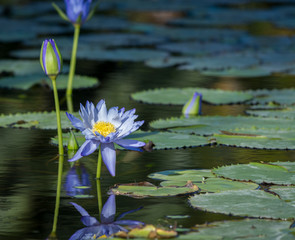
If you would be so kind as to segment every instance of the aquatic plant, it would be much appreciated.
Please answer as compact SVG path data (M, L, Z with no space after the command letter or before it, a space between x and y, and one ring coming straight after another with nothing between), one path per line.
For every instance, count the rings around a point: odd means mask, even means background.
M92 0L65 0L66 14L53 2L53 6L61 17L65 20L71 22L73 25L75 30L74 31L73 43L71 59L70 66L68 82L66 94L67 100L68 111L73 113L72 94L72 90L73 80L75 72L76 62L76 57L78 45L78 41L80 32L80 28L83 23L88 20L93 16L96 6L91 10L90 5L91 7Z
M139 221L129 220L121 220L126 214L142 209L140 208L126 212L121 215L115 219L116 209L115 195L111 195L106 202L103 207L100 216L100 222L94 217L90 216L86 210L78 204L71 202L71 203L80 213L82 215L81 220L86 227L81 229L77 231L71 236L69 240L73 240L82 239L87 236L89 238L98 238L105 235L107 237L108 237L117 232L122 231L128 232L126 231L128 230L120 225L127 225L131 227L139 226L145 224Z
M59 146L59 155L63 155L64 153L63 149L62 134L61 122L60 115L60 108L58 95L56 83L56 79L59 73L61 72L62 68L62 58L59 50L54 40L52 39L47 39L43 41L40 54L40 63L42 68L45 73L51 80L53 88L55 104L56 111L57 125L58 134Z
M133 121L139 116L134 115L135 109L130 110L125 112L125 108L118 109L118 107L112 107L108 111L104 100L100 100L96 107L94 104L87 101L85 108L81 103L79 112L82 119L82 121L69 113L66 113L73 126L81 131L86 140L78 150L73 158L69 160L70 162L75 161L94 152L99 146L99 153L97 169L97 178L100 178L101 163L101 159L103 160L109 171L112 176L115 176L116 154L114 144L115 143L122 147L127 149L141 151L140 147L144 147L145 143L136 140L124 139L123 138L135 131L145 122L143 121Z

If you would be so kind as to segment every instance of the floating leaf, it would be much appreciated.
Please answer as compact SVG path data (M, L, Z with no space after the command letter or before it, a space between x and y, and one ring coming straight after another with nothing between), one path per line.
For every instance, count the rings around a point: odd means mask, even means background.
M265 130L269 130L278 131L283 130L287 131L295 130L295 126L293 120L288 119L268 118L263 118L240 116L198 116L200 117L188 118L181 117L179 118L161 119L154 121L150 123L151 127L157 129L169 129L170 131L182 133L191 133L203 135L220 134L220 131L235 131L235 129L239 129L240 131L243 129L250 131L252 130L251 134L255 134L255 131L259 129Z
M237 190L235 191L225 191L218 193L213 193L196 195L190 198L190 203L193 207L211 212L229 214L237 216L243 216L264 218L283 219L293 219L294 215L295 207L283 201L273 194L267 193L261 190Z
M165 132L148 132L138 131L131 134L126 138L131 139L135 139L141 141L147 142L152 141L155 146L152 148L157 150L162 149L171 149L189 147L194 147L201 146L210 145L210 144L205 137L182 134L178 134ZM75 134L75 136L80 146L85 142L85 138L80 132ZM68 134L63 134L64 143L68 143ZM58 144L57 138L53 138L52 141L53 144ZM1 117L0 119L0 127L1 125Z
M295 184L295 177L294 172L288 171L288 169L284 167L284 162L279 165L259 163L251 163L249 164L242 164L226 166L220 167L212 170L215 175L227 178L244 181L250 181L258 183L280 184L285 185ZM288 163L289 166L294 164Z
M96 46L91 46L93 45L87 46L79 45L79 50L77 53L77 59L83 59L101 61L128 61L137 62L144 61L155 58L164 58L170 55L166 52L157 50L138 48L107 49L103 49ZM24 50L20 50L12 51L11 54L12 56L22 58L29 58L36 59L39 54L40 50L34 49L26 49ZM70 49L61 49L61 51L63 58L69 60L71 55Z
M140 228L134 228L130 231L127 233L122 231L115 234L116 237L120 237L129 239L132 238L143 238L156 239L160 239L164 238L165 239L169 238L173 238L177 236L177 232L173 230L166 230L159 228L154 227L156 226L150 225L145 225L144 227Z
M274 103L284 105L291 105L295 104L295 89L290 88L292 89L277 89L269 90L265 89L257 90L252 90L246 91L249 93L253 95L255 97L248 103L255 104L265 104Z
M142 183L126 184L120 184L111 189L112 193L116 195L125 195L138 198L141 197L162 196L173 196L187 194L194 193L200 190L199 189L196 185L191 184L178 187L158 187L150 183L146 182L140 182Z
M0 127L4 127L23 128L29 128L50 129L55 129L57 128L56 121L56 113L54 112L35 112L31 113L17 114L4 115L0 115ZM61 124L64 129L73 127L71 125L71 124L66 115L65 112L61 112Z
M6 88L19 89L26 90L30 88L35 85L43 85L52 87L51 86L51 81L48 77L43 74L41 75L33 75L21 76L9 77L1 78L0 81L0 88ZM74 89L81 88L88 88L97 86L99 84L98 79L92 77L75 75L74 79L73 86ZM59 75L57 79L57 88L60 89L67 89L68 75Z
M234 181L224 179L214 177L216 178L209 178L201 182L192 181L194 185L195 184L200 188L201 192L217 192L233 190L243 190L241 189L248 190L252 190L257 189L258 185L253 183L249 183ZM161 182L161 186L165 187L172 186L182 186L187 183L186 182L181 180L179 181L173 180L175 181L167 181Z
M172 181L176 182L183 181L187 182L188 181L199 182L203 181L204 178L211 177L215 177L211 172L211 170L166 170L168 171L163 171L155 173L153 173L147 176L150 178L159 180Z
M217 89L195 88L184 88L180 89L176 88L164 88L160 89L149 90L135 93L130 96L135 100L140 101L147 103L160 104L176 104L181 105L185 104L188 100L188 96L190 96L195 92L202 93L204 101L214 104L223 104L238 103L243 102L252 98L252 95L250 94L238 91L226 91Z
M291 223L287 221L268 220L258 219L246 219L244 220L234 221L230 221L214 222L209 224L201 225L197 225L198 232L194 232L179 236L178 239L181 240L188 240L192 239L201 240L211 240L234 239L244 239L248 240L261 239L285 239L285 240L294 238L294 233L289 227Z
M11 73L15 75L21 76L26 75L37 74L41 72L42 70L40 66L40 62L39 61L25 60L6 60L2 59L1 61L0 59L0 71L1 73L5 72L7 73Z
M238 46L232 44L222 43L209 42L201 43L197 41L191 41L189 42L171 43L159 45L158 47L159 49L169 51L175 53L179 53L189 55L205 55L216 54L226 52L230 52L238 50Z
M221 77L243 77L247 78L254 77L262 77L271 75L272 71L269 69L265 69L257 67L252 67L254 68L238 69L232 68L228 69L218 70L212 71L214 70L207 70L201 71L201 74L208 76Z

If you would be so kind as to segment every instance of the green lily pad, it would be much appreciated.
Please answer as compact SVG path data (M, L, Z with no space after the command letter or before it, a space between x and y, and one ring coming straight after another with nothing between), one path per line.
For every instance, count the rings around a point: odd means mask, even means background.
M242 164L226 166L216 168L211 171L218 176L227 178L235 180L247 181L251 181L257 183L262 183L277 184L286 185L295 184L295 176L294 172L290 171L284 167L284 162L279 165L259 163L252 163L248 164ZM289 166L292 163L288 163Z
M252 98L252 95L250 94L238 91L226 91L217 89L195 88L185 88L181 89L173 88L164 88L160 89L149 90L135 93L130 96L135 100L140 101L147 103L158 104L173 104L182 105L186 103L191 95L195 92L203 93L203 100L212 104L225 104L240 103L248 100Z
M282 150L291 149L295 149L295 132L294 130L266 129L261 130L261 129L236 129L233 131L222 131L222 134L214 134L213 137L217 144L228 146L240 147L262 149L284 149Z
M19 89L26 90L30 88L35 85L42 85L51 86L51 81L48 77L43 74L41 75L35 75L21 76L9 77L1 78L0 81L0 88L4 88ZM74 89L83 88L88 88L98 86L99 83L97 78L92 77L75 75L73 83L73 87ZM59 75L57 79L57 88L60 89L67 89L68 75Z
M174 196L194 193L200 190L199 189L196 185L185 186L179 187L158 187L148 182L140 182L142 183L127 184L117 185L113 188L111 190L113 194L118 195L125 195L133 197L146 197L165 196Z
M0 115L0 127L4 127L5 128L9 127L18 128L29 128L50 129L57 129L56 117L56 113L54 112L31 112L33 113L16 114L4 115ZM61 124L64 129L68 129L72 127L71 124L66 115L62 110L61 115Z
M212 177L216 177L211 173L211 170L166 170L168 171L163 171L150 174L148 177L154 179L161 180L178 182L181 181L187 182L188 181L199 182L203 181L204 178Z
M201 74L208 76L221 77L239 77L243 78L243 77L247 78L254 77L262 77L271 75L272 71L269 69L265 69L257 67L252 67L254 68L238 69L232 68L228 69L218 70L212 71L214 70L207 70L201 71Z
M295 207L288 203L280 199L276 196L272 194L259 190L237 190L235 191L225 191L218 193L213 193L196 195L189 200L191 205L196 208L212 212L219 213L229 214L237 216L243 216L264 218L281 219L294 219L294 215Z
M202 135L220 134L220 131L230 131L246 129L253 132L250 132L254 134L257 129L268 130L289 130L287 131L295 130L295 126L293 120L288 119L268 118L249 117L243 116L200 116L198 117L188 118L182 117L178 118L162 119L157 120L150 123L150 127L157 129L169 129L169 131L177 132L182 133L192 133Z
M217 192L233 190L252 190L257 189L258 185L254 183L250 183L234 181L229 180L215 177L216 178L209 178L202 182L192 181L192 183L196 185L200 188L201 192ZM182 180L178 181L174 180L175 181L162 181L160 185L164 187L173 186L184 186L187 182Z
M144 61L155 58L164 58L170 55L169 53L162 51L157 50L140 48L104 49L92 45L86 44L84 45L80 44L77 53L77 59L84 59L98 61L124 61L139 62ZM29 58L36 59L40 53L40 49L25 49L23 50L17 50L10 53L12 57L25 58ZM62 55L63 59L70 60L71 54L71 49L67 48L63 49L59 47Z
M146 142L152 141L154 145L153 149L157 150L164 149L171 149L189 147L194 147L201 146L210 145L210 144L205 137L182 134L178 134L166 132L148 132L138 131L131 134L126 138L133 139ZM85 137L80 133L74 133L80 147L85 141ZM63 141L65 145L68 141L69 134L63 134ZM52 144L58 144L58 139L56 137L51 139ZM1 117L0 119L0 127L1 125Z
M274 192L279 195L281 199L295 206L295 187L293 186L271 186L270 191Z
M284 221L271 220L257 219L244 219L246 220L233 221L229 221L215 222L204 225L197 225L198 232L194 232L179 236L178 239L181 240L188 240L192 239L201 240L211 240L234 239L259 240L277 239L286 240L294 238L294 232L292 229L288 229L292 222Z
M0 60L0 73L6 72L7 73L11 73L15 75L21 76L25 75L38 74L42 73L42 69L40 65L40 61L24 60L6 60L2 59L4 60ZM40 51L39 49L39 53L40 55Z
M295 104L295 89L290 88L292 89L277 89L269 90L265 89L257 90L250 90L246 92L250 93L255 97L248 103L255 104L264 104L274 103L282 105L290 105L288 106Z

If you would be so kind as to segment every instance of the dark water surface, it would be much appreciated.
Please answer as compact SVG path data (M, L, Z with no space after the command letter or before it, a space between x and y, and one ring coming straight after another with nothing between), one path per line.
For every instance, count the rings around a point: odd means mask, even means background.
M0 131L0 216L1 220L0 233L0 239L45 239L51 231L54 210L58 162L56 157L58 152L57 148L49 143L51 137L56 136L56 131L51 131L32 129L2 129ZM159 69L153 69L145 66L141 63L78 61L76 73L98 77L101 83L99 87L93 89L73 91L75 111L79 110L79 103L85 104L86 100L96 103L102 98L106 100L107 107L118 106L128 109L135 108L140 120L146 120L142 130L149 130L148 123L153 120L181 115L181 106L149 105L133 101L130 97L131 93L145 89L165 87L195 87L218 88L226 90L240 90L266 88L279 88L294 87L294 81L292 77L273 76L269 77L245 78L227 78L205 77L194 71L181 71L173 68ZM177 169L208 169L228 164L268 161L295 161L295 151L263 150L248 149L218 146L170 150L161 150L141 153L122 151L117 151L116 177L112 178L103 164L101 185L103 202L107 200L107 192L115 183L130 183L144 181L159 182L147 178L148 174L159 171ZM143 206L142 210L128 215L127 219L131 219L166 227L176 225L186 227L190 227L198 223L202 223L225 219L233 219L233 217L200 211L190 207L186 197L165 197L137 199L121 196L116 198L118 215L126 211ZM98 212L95 183L94 179L97 154L95 153L80 160L91 176L92 182L91 194L95 197L88 199L74 199L69 197L62 191L58 229L57 233L58 239L67 239L77 230L83 227L80 221L80 215L69 202L74 201L82 206L93 216L98 217ZM5 90L0 90L0 113L4 114L54 110L53 94L50 89L36 87L27 91ZM242 115L249 106L243 105L214 106L203 104L203 115ZM166 215L189 215L189 218L174 220L167 219ZM64 177L69 168L69 164L65 160L64 169ZM12 48L11 44L3 44L2 49ZM66 105L63 101L61 108L66 111ZM59 91L61 99L65 92ZM6 57L5 50L2 56Z

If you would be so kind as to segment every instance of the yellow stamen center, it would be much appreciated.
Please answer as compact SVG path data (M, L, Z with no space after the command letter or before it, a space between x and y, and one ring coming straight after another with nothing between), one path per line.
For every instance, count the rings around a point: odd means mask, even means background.
M105 137L111 133L114 132L116 132L116 128L115 127L112 123L100 121L96 122L93 126L92 131L96 136L95 132L97 132L101 135Z

